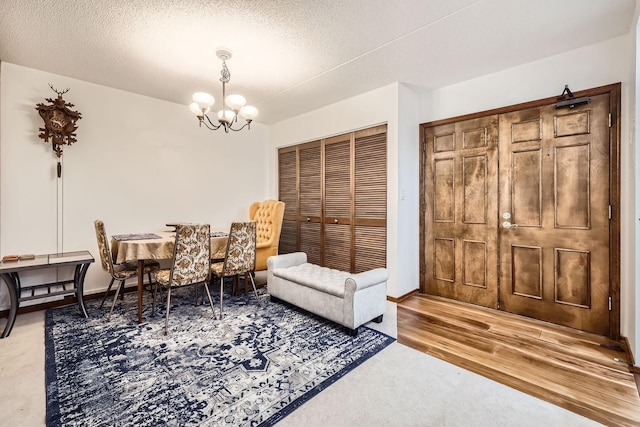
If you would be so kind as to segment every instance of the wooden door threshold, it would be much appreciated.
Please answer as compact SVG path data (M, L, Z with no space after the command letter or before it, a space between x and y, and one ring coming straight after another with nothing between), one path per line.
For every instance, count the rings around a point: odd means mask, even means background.
M418 294L398 303L398 342L476 373L606 425L640 426L640 398L632 370L631 359L620 343L605 337L533 319L430 295Z

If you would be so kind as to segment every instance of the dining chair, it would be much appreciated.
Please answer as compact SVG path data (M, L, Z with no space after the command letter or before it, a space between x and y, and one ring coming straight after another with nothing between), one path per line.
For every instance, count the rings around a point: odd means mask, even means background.
M214 318L215 314L214 307L208 287L210 276L210 224L177 224L172 264L170 269L159 270L155 272L156 285L154 291L152 312L155 312L155 298L158 283L167 290L166 311L164 334L167 335L170 310L171 294L173 288L202 284L207 294Z
M111 280L100 305L101 309L115 281L117 281L118 285L107 319L109 321L118 296L121 290L124 291L125 280L137 277L138 271L138 267L137 262L128 262L117 264L114 263L104 224L102 220L94 220L94 226L103 270L111 275ZM144 273L148 274L149 282L151 284L151 272L160 269L158 261L149 260L144 261Z
M220 320L223 316L223 292L224 278L239 275L245 275L245 279L249 278L252 284L255 296L259 306L262 307L258 297L256 288L252 273L255 269L256 251L256 221L250 221L248 222L233 222L230 229L225 257L223 262L218 262L211 265L211 275L220 278Z

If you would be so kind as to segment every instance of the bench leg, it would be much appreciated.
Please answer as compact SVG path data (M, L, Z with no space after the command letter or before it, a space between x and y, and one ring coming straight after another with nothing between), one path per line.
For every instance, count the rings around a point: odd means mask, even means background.
M358 328L354 329L348 328L345 327L347 334L352 337L356 337L358 334Z
M381 323L383 320L383 315L381 315L371 320L374 322L377 323Z

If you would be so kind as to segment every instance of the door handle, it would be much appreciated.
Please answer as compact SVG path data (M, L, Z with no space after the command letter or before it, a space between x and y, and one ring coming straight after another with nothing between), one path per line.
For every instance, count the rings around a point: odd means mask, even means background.
M517 224L513 224L507 221L506 221L502 223L503 228L506 229L517 227L519 227L519 225Z

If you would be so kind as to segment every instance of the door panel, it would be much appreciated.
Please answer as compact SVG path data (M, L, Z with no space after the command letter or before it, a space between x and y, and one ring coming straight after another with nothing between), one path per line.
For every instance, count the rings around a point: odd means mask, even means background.
M324 233L325 239L324 266L344 271L351 271L351 229L350 225L336 224L325 224L325 231Z
M354 273L358 273L376 268L382 268L386 267L386 243L387 239L386 232L386 227L382 226L377 226L355 225L355 268Z
M321 182L321 148L320 141L307 144L299 149L299 178L300 182L299 199L299 245L300 251L307 253L308 262L317 264L321 264L322 243L321 234L321 209L322 203Z
M352 240L351 231L352 190L351 177L351 135L347 134L327 139L324 143L324 257L323 266L344 271L351 271L351 255L352 251L351 244Z
M279 199L285 203L285 210L279 244L279 253L284 254L298 251L298 192L297 169L297 150L294 148L289 150L281 149L279 153L278 173L279 177L278 183L279 193Z
M500 305L503 310L604 335L609 335L609 129L608 124L609 94L592 96L592 103L570 109L556 109L554 105L502 114L500 118L500 213L507 226L500 229Z
M299 233L300 237L300 251L307 253L307 262L315 264L321 265L321 224L318 222L301 222L299 227L300 227Z
M427 292L497 309L498 294L497 261L497 166L498 116L494 115L425 129L426 170L425 179L426 221L425 232L426 274L425 283Z
M386 223L387 193L387 163L386 124L375 128L355 132L354 139L354 238L355 264L353 272L358 273L375 268L386 267L387 237Z

